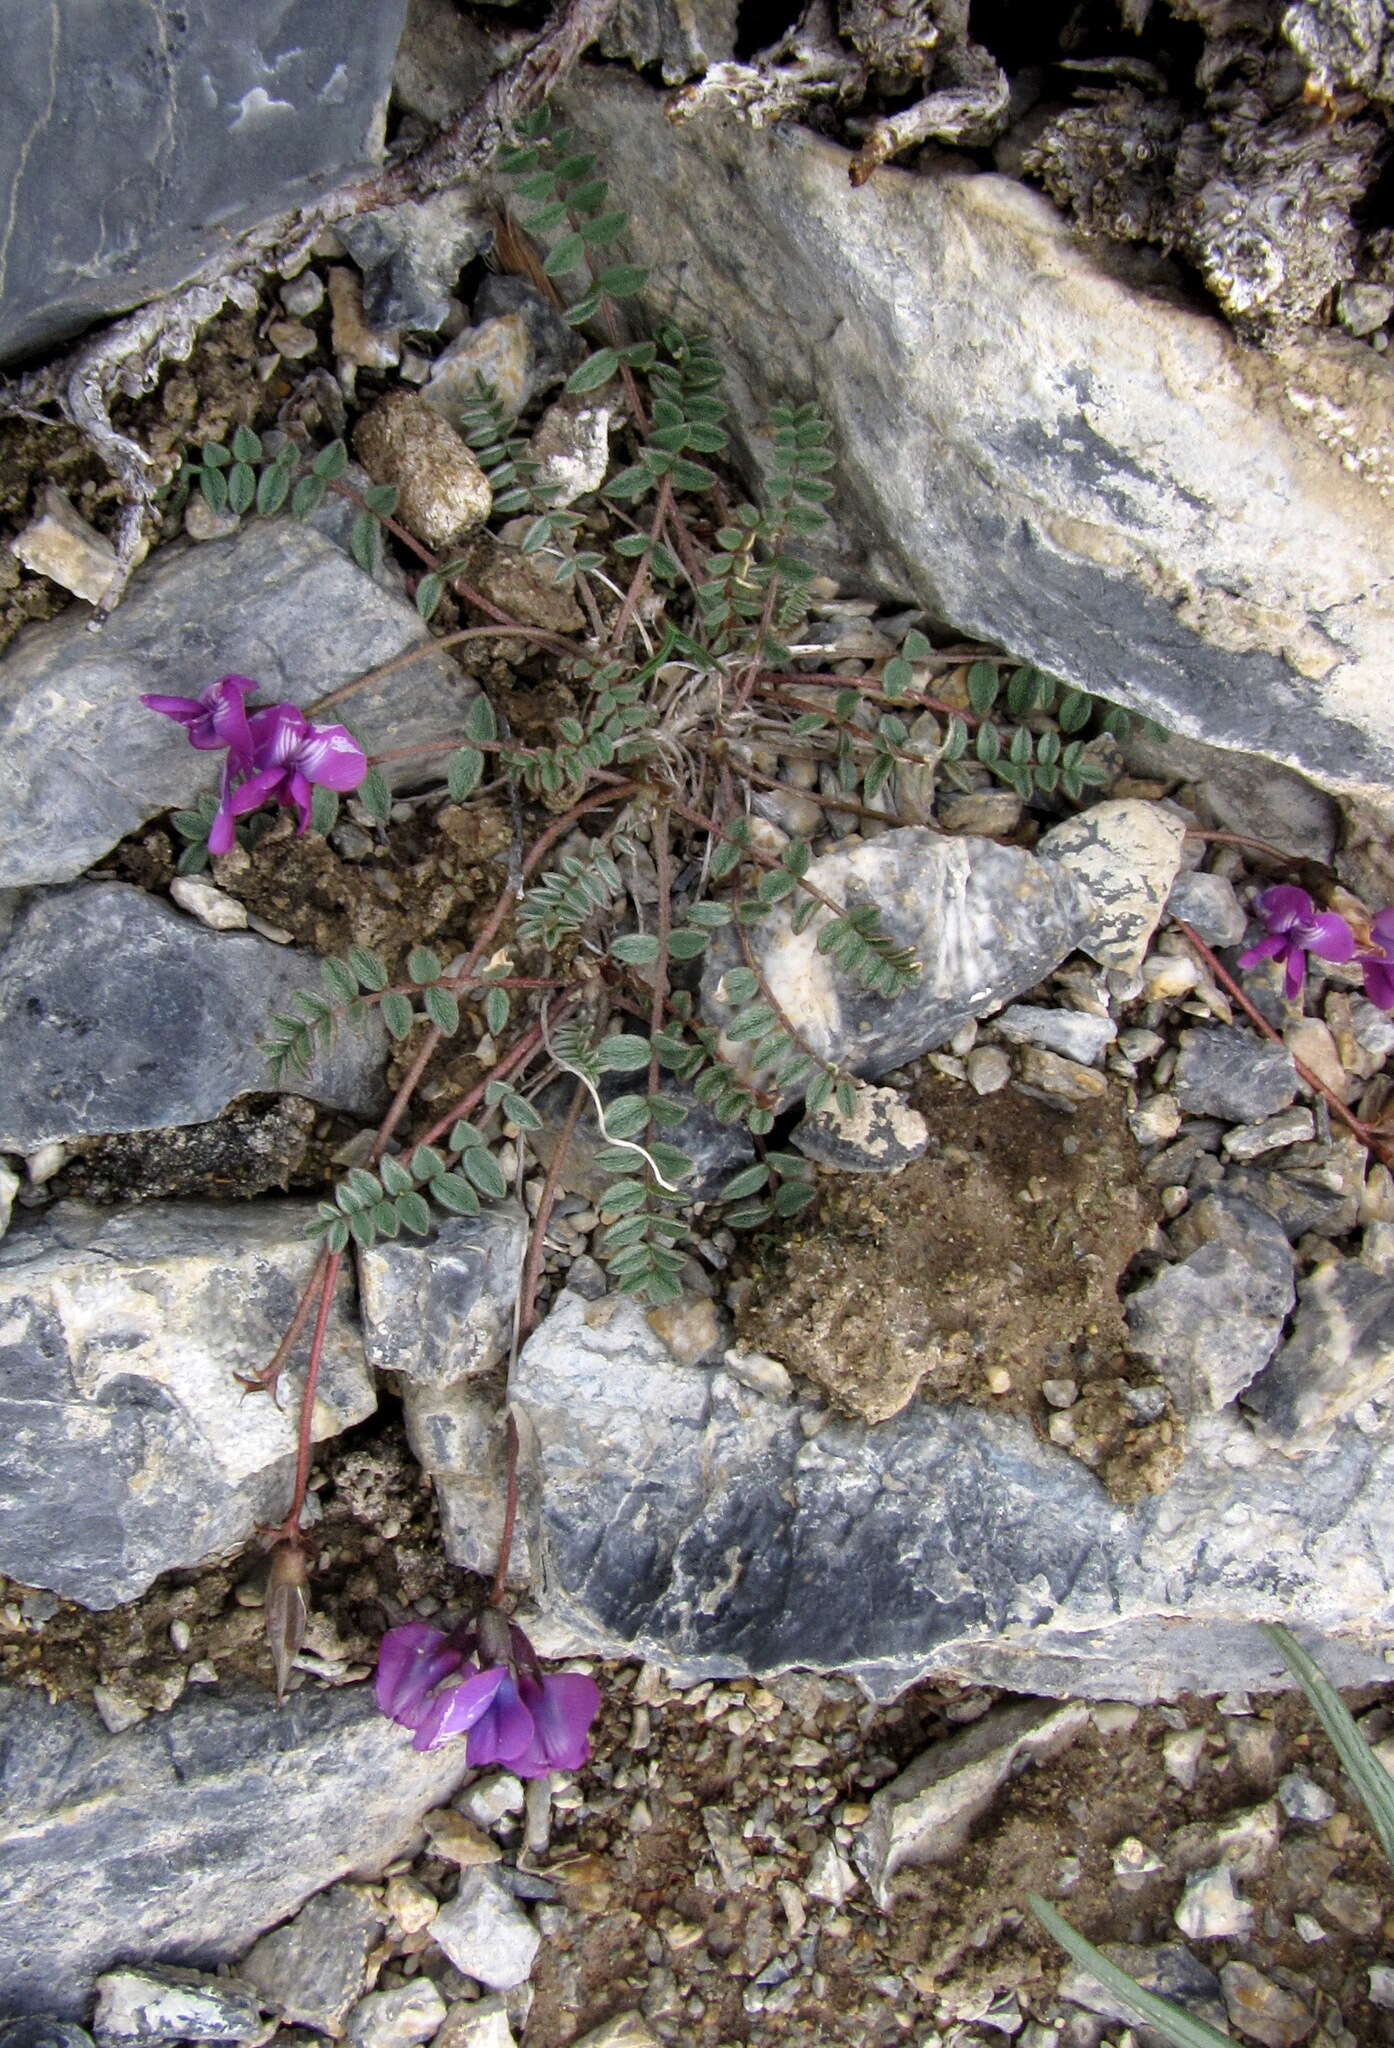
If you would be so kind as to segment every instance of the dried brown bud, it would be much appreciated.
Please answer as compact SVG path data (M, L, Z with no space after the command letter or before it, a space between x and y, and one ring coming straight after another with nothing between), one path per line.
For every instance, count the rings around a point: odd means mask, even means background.
M277 1704L281 1704L293 1665L304 1639L309 1611L308 1586L308 1563L304 1549L297 1542L288 1541L276 1544L272 1552L264 1610L264 1623L275 1671Z

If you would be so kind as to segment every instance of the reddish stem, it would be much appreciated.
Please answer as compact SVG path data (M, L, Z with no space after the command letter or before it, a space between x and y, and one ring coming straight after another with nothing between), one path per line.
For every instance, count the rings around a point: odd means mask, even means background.
M298 1432L296 1466L291 1505L285 1521L276 1533L279 1540L286 1541L298 1536L311 1463L314 1404L328 1322L342 1260L341 1253L326 1253L319 1306L307 1361Z
M1394 1149L1385 1144L1377 1130L1356 1117L1318 1075L1287 1048L1280 1034L1253 1005L1213 951L1184 920L1177 918L1173 921L1185 939L1243 1010L1261 1034L1287 1051L1299 1075L1306 1085L1325 1100L1329 1108L1369 1150L1388 1164Z

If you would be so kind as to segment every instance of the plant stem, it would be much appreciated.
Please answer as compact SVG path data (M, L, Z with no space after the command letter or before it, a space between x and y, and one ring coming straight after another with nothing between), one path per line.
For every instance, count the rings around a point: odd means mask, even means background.
M510 1410L506 1417L505 1430L505 1466L506 1472L505 1505L494 1578L489 1596L489 1604L496 1608L503 1604L517 1512L518 1486L517 1473L519 1444L516 1422Z
M1280 1035L1250 1001L1213 951L1184 920L1177 918L1174 922L1184 938L1264 1036L1287 1051L1297 1072L1306 1085L1324 1099L1332 1113L1347 1126L1362 1144L1385 1163L1394 1163L1394 1146L1386 1142L1375 1126L1361 1122L1312 1069L1290 1052Z
M655 822L653 841L658 896L657 907L659 950L655 966L649 1022L651 1047L663 1023L669 986L669 945L672 917L672 869L670 845L670 812L665 808ZM659 1061L657 1051L651 1049L647 1081L649 1095L656 1093L659 1085Z
M342 1261L342 1253L325 1253L323 1259L323 1271L319 1304L307 1362L299 1422L295 1475L290 1509L284 1522L276 1533L280 1541L298 1537L308 1482L312 1451L314 1405L328 1322Z

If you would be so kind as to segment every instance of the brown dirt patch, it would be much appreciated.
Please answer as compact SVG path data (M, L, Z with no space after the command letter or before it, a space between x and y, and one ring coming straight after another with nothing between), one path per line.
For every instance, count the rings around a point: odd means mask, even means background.
M1073 1119L1019 1095L978 1098L960 1084L937 1075L921 1084L913 1099L931 1126L931 1150L915 1164L893 1176L822 1174L814 1220L769 1245L751 1298L738 1313L739 1338L812 1380L839 1406L874 1423L900 1410L912 1396L935 1402L957 1399L1028 1413L1044 1432L1055 1409L1042 1392L1044 1383L1073 1380L1080 1395L1072 1448L1121 1499L1164 1486L1179 1456L1179 1427L1171 1415L1141 1423L1123 1395L1136 1376L1127 1362L1119 1282L1156 1220L1155 1196L1145 1183L1118 1091Z

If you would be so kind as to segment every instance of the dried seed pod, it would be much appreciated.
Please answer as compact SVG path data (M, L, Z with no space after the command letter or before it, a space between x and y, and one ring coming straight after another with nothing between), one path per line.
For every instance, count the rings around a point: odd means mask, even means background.
M304 1639L309 1611L307 1558L303 1548L297 1541L289 1540L277 1544L272 1553L264 1610L264 1623L275 1672L277 1704L283 1703L290 1672Z

